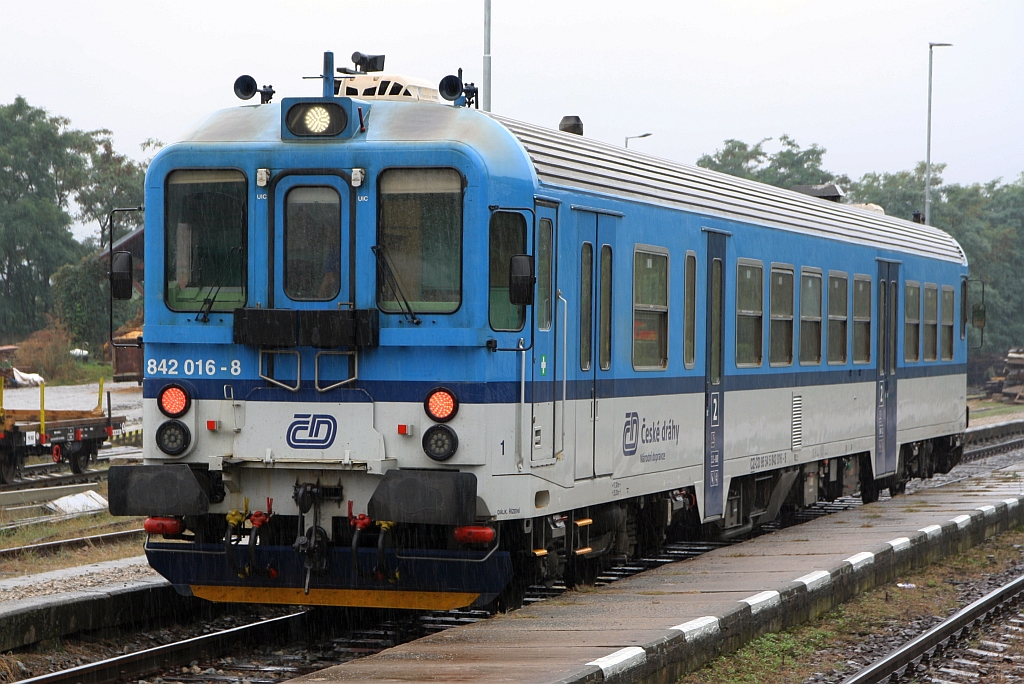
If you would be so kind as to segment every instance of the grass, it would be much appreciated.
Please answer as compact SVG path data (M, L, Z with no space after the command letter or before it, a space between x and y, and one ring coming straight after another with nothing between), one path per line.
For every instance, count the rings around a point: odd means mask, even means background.
M97 383L101 377L108 383L112 382L112 366L106 363L84 362L75 362L66 373L62 373L52 378L46 378L47 386L78 385L82 384Z
M1011 403L987 399L983 400L972 400L967 402L970 413L970 422L972 426L996 422L1014 417L1024 417L1024 405L1016 405Z
M989 540L965 553L949 557L935 564L865 593L815 620L780 633L763 635L732 654L716 659L700 670L678 679L678 684L788 684L805 681L814 674L845 670L849 648L864 642L868 635L880 634L895 637L910 622L924 617L945 616L958 608L956 583L997 573L1021 563L1024 530L1019 528ZM896 586L897 582L916 585L914 589L903 589Z

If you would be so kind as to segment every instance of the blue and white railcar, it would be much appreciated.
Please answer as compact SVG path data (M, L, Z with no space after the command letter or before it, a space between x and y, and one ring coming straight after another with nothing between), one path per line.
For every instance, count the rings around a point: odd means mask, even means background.
M741 534L791 508L861 490L866 501L958 462L965 423L966 258L954 239L936 229L620 149L570 132L545 129L441 102L436 90L413 79L359 71L337 80L327 64L323 95L219 111L153 159L146 180L145 464L110 469L111 510L147 517L149 561L182 592L216 601L425 608L516 602L526 584L563 578L578 583L612 560L644 552L670 533Z

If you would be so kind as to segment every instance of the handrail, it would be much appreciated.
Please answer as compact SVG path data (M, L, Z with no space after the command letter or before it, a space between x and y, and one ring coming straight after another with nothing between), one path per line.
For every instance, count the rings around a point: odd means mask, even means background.
M523 441L522 437L523 425L523 415L525 410L526 366L526 353L527 349L524 346L524 338L519 338L518 347L521 351L520 403L517 408L516 423L516 460L517 470L521 472L523 468Z
M561 459L564 453L565 441L565 424L567 376L567 313L568 305L567 300L562 296L562 292L559 288L557 291L557 299L561 301L563 305L563 356L562 371L563 375L561 409L561 443L560 448L556 454L556 458Z

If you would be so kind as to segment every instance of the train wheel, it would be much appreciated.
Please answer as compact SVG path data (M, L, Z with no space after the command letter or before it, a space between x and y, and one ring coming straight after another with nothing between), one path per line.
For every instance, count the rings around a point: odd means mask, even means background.
M12 484L15 480L17 468L16 459L13 449L9 451L0 451L0 481L3 484Z
M879 484L874 478L870 457L864 454L860 461L860 491L863 504L873 503L879 500Z
M81 474L87 469L90 460L91 450L86 444L82 444L76 451L67 453L67 457L70 463L72 472L76 474Z

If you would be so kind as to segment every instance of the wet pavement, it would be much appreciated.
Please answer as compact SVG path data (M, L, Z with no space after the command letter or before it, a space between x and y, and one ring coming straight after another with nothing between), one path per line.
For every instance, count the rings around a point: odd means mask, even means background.
M110 392L111 407L113 415L123 415L127 417L126 428L133 429L142 426L142 388L134 382L104 383L103 407L105 412L107 405L106 393ZM96 407L99 399L99 383L91 384L45 387L45 405L48 410L90 410ZM40 391L38 387L15 388L4 387L4 407L10 409L38 409L40 405Z

